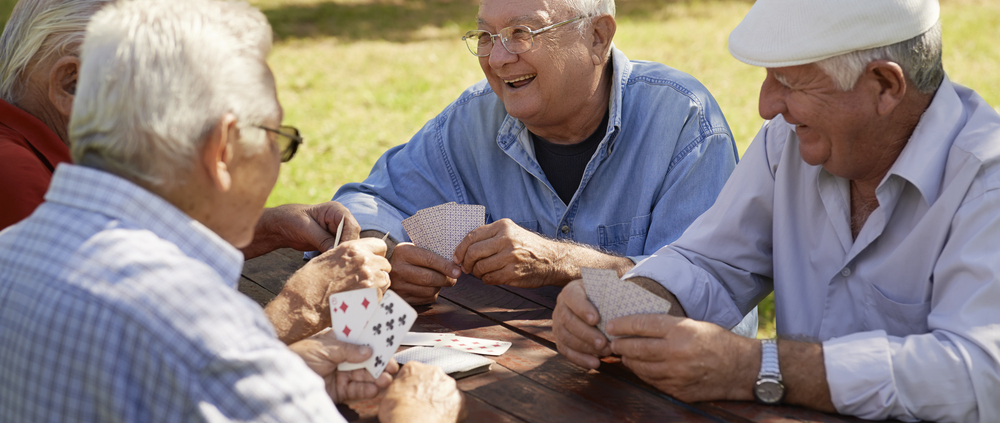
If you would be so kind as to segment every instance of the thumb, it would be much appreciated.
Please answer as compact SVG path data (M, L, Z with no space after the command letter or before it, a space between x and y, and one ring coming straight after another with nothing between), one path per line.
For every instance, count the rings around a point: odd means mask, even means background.
M341 343L341 344L330 347L328 350L334 350L329 352L331 360L340 363L346 362L349 363L361 363L368 359L372 355L372 350L369 346Z

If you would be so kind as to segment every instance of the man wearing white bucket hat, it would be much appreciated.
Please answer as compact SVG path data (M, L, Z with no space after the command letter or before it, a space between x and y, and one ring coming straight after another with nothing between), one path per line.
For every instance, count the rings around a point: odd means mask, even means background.
M715 203L677 241L661 249L623 276L673 301L672 315L643 315L620 318L606 324L609 334L626 337L607 342L594 327L598 318L579 281L571 283L561 294L553 318L559 351L578 364L594 369L600 356L616 353L637 375L667 393L687 401L728 399L793 404L874 419L957 421L1000 421L1000 259L1000 115L973 91L951 82L942 70L939 7L937 0L758 0L730 37L730 51L738 60L768 69L760 92L759 112L767 120ZM720 328L731 326L773 289L779 341L740 338Z

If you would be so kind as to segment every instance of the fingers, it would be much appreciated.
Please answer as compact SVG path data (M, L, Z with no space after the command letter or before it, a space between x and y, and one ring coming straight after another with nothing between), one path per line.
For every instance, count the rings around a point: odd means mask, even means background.
M306 211L308 215L329 233L335 235L341 220L344 222L341 235L341 242L358 239L360 232L360 226L355 218L347 208L338 202L332 201L311 205Z
M470 246L480 242L494 237L502 226L502 220L481 226L469 232L456 247L453 259L453 262L458 265L462 265L467 259L467 252ZM468 268L462 267L465 269L471 269L471 266Z
M347 248L355 248L366 251L384 258L388 247L385 242L377 238L356 238L350 241L345 241L341 243L341 246L345 246Z
M432 270L442 275L457 279L461 274L461 269L454 263L429 250L418 247L411 243L401 243L396 246L393 255L393 264L397 264L397 258L401 260L400 264L408 264L413 266ZM446 286L444 285L432 285L435 286Z
M581 281L573 281L565 287L558 297L556 307L553 313L553 330L559 352L573 363L585 368L596 369L600 364L598 357L610 354L609 343L602 333L593 326L598 322L597 311L587 299Z
M672 328L685 319L678 317L662 314L641 314L621 317L608 322L606 329L611 336L633 336L644 337L663 338Z
M392 289L406 301L414 305L429 304L435 302L442 287L454 286L457 276L449 277L442 273L441 268L448 269L449 274L461 274L457 266L432 252L409 243L402 243L397 245L392 257L392 264L390 274Z

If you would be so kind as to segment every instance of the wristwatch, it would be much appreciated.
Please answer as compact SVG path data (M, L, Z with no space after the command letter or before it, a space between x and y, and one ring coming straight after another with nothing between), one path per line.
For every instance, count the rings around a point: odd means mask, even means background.
M775 405L780 404L785 394L785 388L782 382L778 359L778 350L776 340L772 339L766 339L761 341L762 352L761 354L762 360L759 374L753 390L756 400L761 403L771 405Z

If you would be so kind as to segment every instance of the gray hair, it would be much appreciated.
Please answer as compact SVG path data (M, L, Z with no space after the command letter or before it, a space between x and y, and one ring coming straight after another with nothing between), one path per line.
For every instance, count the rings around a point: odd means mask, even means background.
M570 10L574 16L597 17L595 16L609 15L614 17L616 12L616 5L614 0L561 0ZM579 32L581 36L586 36L586 33L589 28L590 19L582 19L572 24ZM610 49L607 54L610 56Z
M72 157L78 163L98 167L131 180L157 186L172 187L182 173L191 169L208 134L227 112L236 115L241 143L250 154L266 147L266 133L255 126L280 114L272 76L264 60L271 49L271 28L261 12L245 3L210 0L137 0L114 3L96 14L88 27L82 49L82 63L69 131Z
M83 39L85 28L92 15L104 5L113 0L22 0L16 4L0 38L0 99L15 105L23 94L22 75L30 63L40 63L52 57L59 57L67 55L77 55L79 46Z
M924 94L931 94L939 87L945 75L942 63L942 51L941 26L940 21L922 34L907 40L890 45L846 53L816 62L817 66L833 79L842 91L851 91L869 63L878 60L887 60L897 63L903 70L905 74L914 84L917 90Z

